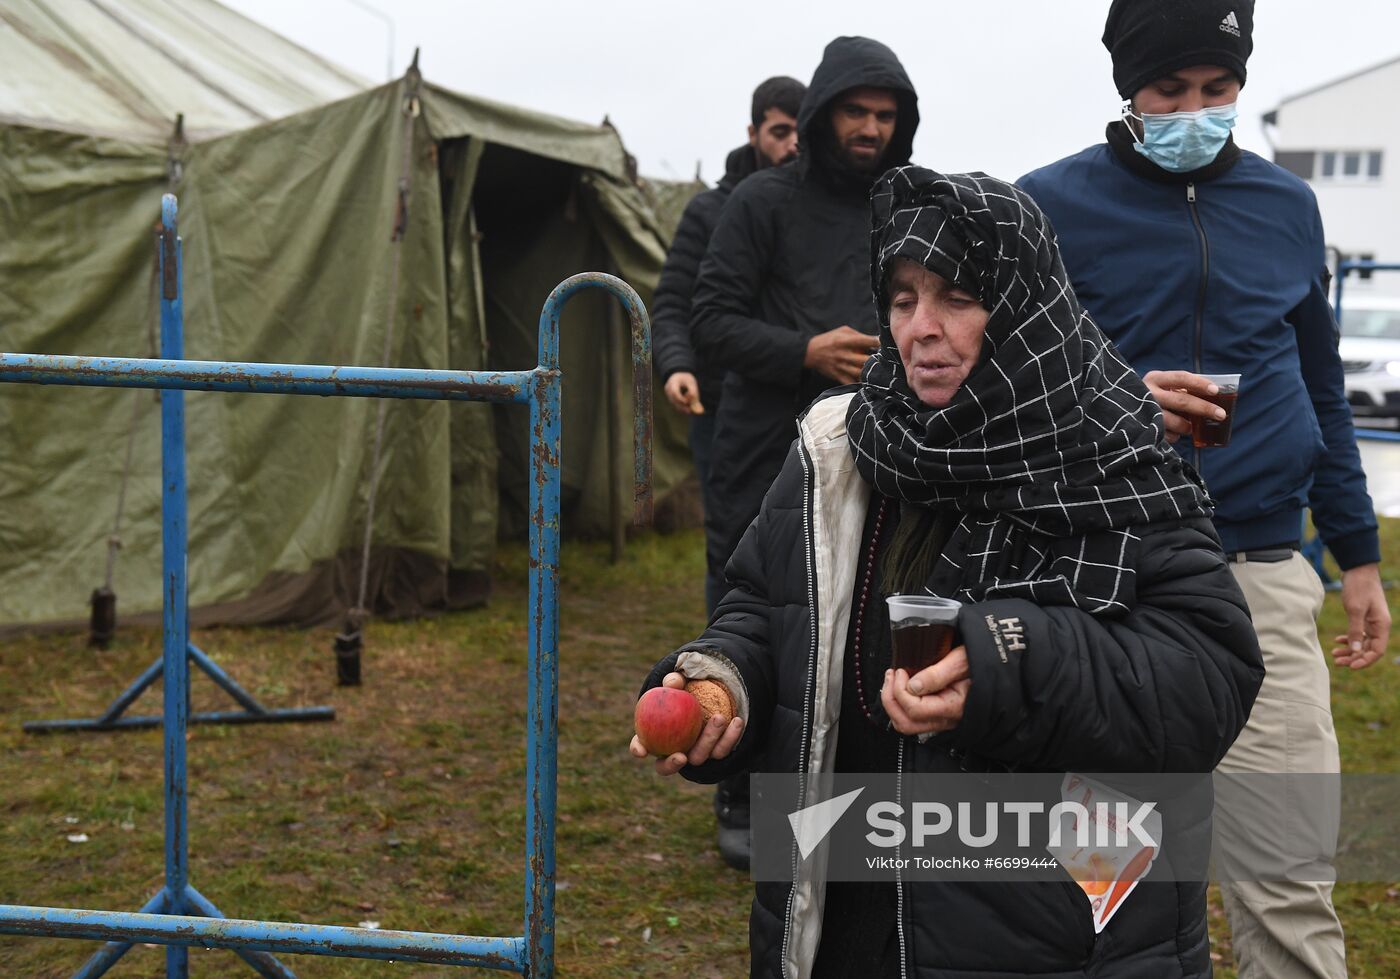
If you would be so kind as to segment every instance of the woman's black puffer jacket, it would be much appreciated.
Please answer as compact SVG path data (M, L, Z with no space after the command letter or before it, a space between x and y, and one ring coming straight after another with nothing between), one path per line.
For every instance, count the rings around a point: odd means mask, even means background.
M963 719L951 739L956 750L1007 766L1040 771L1210 772L1245 724L1264 671L1249 614L1208 519L1137 527L1136 605L1122 618L1098 618L1072 607L1041 607L1014 598L965 605L960 619L972 680ZM691 780L711 783L736 772L830 771L841 699L816 678L842 675L830 660L843 654L860 537L871 492L852 464L844 426L849 393L818 400L801 423L801 435L727 569L732 587L703 636L657 663L646 687L677 667L692 677L701 661L741 690L748 705L747 731L731 756L682 771ZM1210 976L1203 883L1151 882L1150 875L1097 937L1084 896L1075 883L904 883L901 903L904 974L914 979L1009 979L1014 976L1146 979ZM823 882L800 879L795 885L758 882L750 926L754 977L806 977L820 940ZM903 771L946 770L947 736L925 744L903 738ZM1024 641L1001 642L999 622L1018 618Z

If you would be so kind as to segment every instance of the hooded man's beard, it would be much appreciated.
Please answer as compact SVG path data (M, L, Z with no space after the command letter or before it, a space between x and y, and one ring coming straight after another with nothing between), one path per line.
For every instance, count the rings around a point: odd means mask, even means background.
M883 172L882 163L888 149L888 144L881 145L878 141L858 141L852 138L844 145L836 147L833 154L843 168L854 173L861 173L875 176ZM857 146L872 147L877 151L871 156L857 154L853 149Z
M864 158L851 154L847 148L837 143L834 134L826 129L817 141L817 154L821 159L816 165L826 173L834 184L867 193L874 182L887 168L886 159L889 154L889 143L884 144L875 158Z

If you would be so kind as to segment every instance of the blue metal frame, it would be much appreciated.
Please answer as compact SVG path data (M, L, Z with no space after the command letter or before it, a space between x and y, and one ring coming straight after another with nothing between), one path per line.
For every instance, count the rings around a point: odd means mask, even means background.
M1400 271L1400 264L1388 263L1381 263L1373 261L1340 261L1337 266L1335 281L1333 308L1339 322L1342 308L1343 286L1347 275L1353 272L1390 271Z
M561 375L558 336L561 307L583 288L604 288L624 304L631 323L635 415L634 520L650 520L652 394L649 325L641 299L624 281L603 273L584 273L563 281L549 296L540 315L539 365L526 372L475 372L180 361L180 286L175 197L166 194L162 209L162 345L163 360L0 354L0 382L158 388L162 393L164 560L164 629L165 885L138 913L0 905L0 933L104 940L108 943L75 974L75 979L99 977L136 941L167 945L167 977L188 976L188 946L229 948L264 978L291 979L293 974L270 953L297 953L483 967L517 972L535 979L553 975L558 723L558 572L560 544ZM188 639L183 393L188 390L527 403L531 412L530 506L525 911L522 937L479 937L228 919L189 883L185 749L189 710L188 667L191 657L204 666Z

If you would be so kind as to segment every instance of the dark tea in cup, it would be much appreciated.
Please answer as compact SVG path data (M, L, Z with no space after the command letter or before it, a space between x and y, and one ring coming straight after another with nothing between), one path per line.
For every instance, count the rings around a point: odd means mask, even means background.
M954 600L925 595L894 595L887 598L890 614L893 669L903 669L911 676L941 660L955 644L956 626L960 603Z
M1225 410L1224 419L1206 418L1192 415L1192 439L1194 448L1223 447L1229 443L1232 430L1233 418L1239 391L1240 374L1204 375L1218 387L1218 394L1199 396Z
M905 670L912 675L942 659L952 648L955 629L954 624L915 619L906 619L896 625L892 625L892 668Z

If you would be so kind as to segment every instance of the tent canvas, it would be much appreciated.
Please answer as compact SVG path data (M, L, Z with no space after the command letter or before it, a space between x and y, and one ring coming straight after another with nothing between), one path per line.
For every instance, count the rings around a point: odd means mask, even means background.
M8 0L0 9L0 48L5 56L0 72L0 122L150 143L163 144L178 113L191 120L190 136L197 140L242 129L351 95L368 87L370 83L231 10L208 0L176 3L167 0Z
M192 359L378 365L392 321L391 365L467 369L532 367L539 307L557 281L584 268L616 271L649 299L685 189L658 196L630 176L628 159L615 130L561 120L404 79L238 129L186 111L183 138L85 124L73 109L59 126L23 116L8 52L33 45L37 27L13 28L31 7L20 3L0 19L0 348L17 352L151 356L155 319L153 232L161 192L179 194L185 254L186 356ZM198 622L327 622L354 603L377 401L195 393L187 398L192 602ZM134 432L117 579L123 614L159 609L159 427L153 394L130 390L15 387L0 388L0 630L83 619L88 591L102 579L130 432ZM407 614L480 602L487 590L497 536L522 529L525 416L513 406L390 401L373 538L371 597L381 614ZM565 310L561 341L564 376L564 528L570 533L607 534L630 510L630 387L626 327L602 296L583 296ZM683 430L665 408L657 411L657 491L662 497L689 473ZM101 6L143 11L148 36L173 2L102 0ZM175 48L198 76L226 79L242 66L196 64L197 51ZM208 0L177 5L207 18L235 16ZM77 19L64 26L91 49L110 48L108 30L100 46ZM288 73L289 89L312 67ZM50 2L43 14L76 6Z

